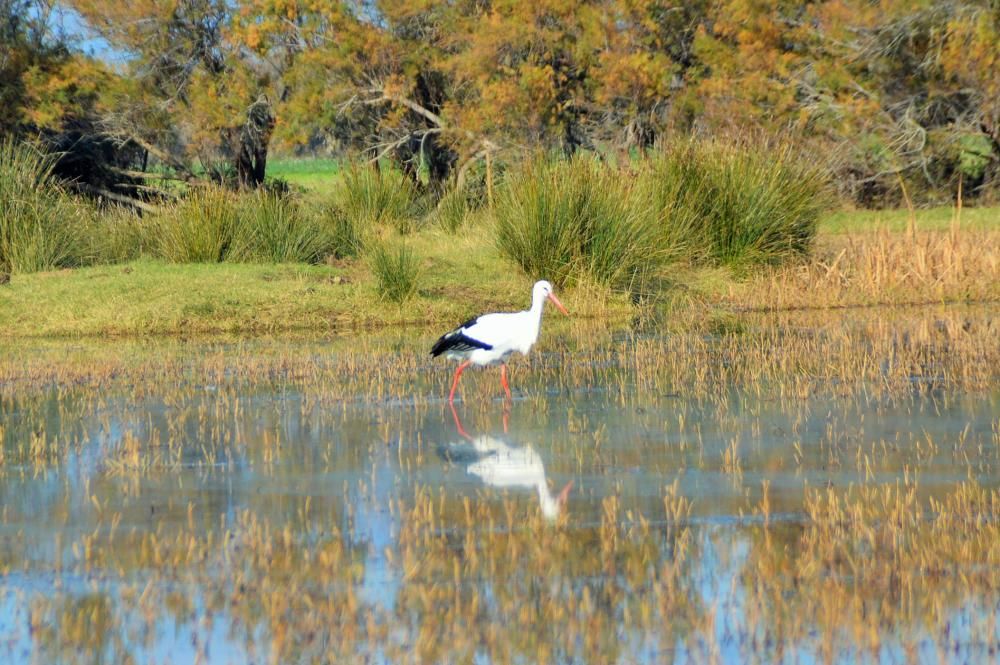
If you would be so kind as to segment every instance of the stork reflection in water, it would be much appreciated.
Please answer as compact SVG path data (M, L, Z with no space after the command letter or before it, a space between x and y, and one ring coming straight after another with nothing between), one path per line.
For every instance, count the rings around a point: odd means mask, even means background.
M549 489L542 459L531 445L515 446L495 436L488 435L470 436L463 427L453 405L451 409L458 433L463 440L442 444L437 450L441 457L457 464L465 464L468 473L478 477L484 484L499 488L534 488L537 492L541 511L546 520L555 521L564 508L573 485L573 481L568 482L556 496ZM505 435L507 430L507 413L504 417Z

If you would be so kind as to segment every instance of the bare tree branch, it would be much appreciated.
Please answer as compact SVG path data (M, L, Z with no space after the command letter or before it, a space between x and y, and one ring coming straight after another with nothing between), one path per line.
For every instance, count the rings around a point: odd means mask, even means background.
M155 213L161 210L158 206L125 195L112 192L103 188L80 182L72 182L71 186L81 191L106 198L109 200L128 205L147 212Z

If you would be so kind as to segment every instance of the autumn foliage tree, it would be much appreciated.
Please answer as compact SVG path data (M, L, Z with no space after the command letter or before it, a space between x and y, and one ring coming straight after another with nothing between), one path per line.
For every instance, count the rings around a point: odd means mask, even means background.
M108 0L70 0L71 4L104 39L124 54L127 69L126 84L109 97L102 130L122 141L131 141L141 146L181 178L194 178L201 170L217 181L233 180L243 185L256 186L263 181L268 151L275 121L274 103L281 97L281 78L285 64L280 57L265 57L246 42L247 35L235 29L234 4L223 0L189 0L182 2L143 0L125 3Z
M947 199L961 180L968 196L995 194L1000 171L1000 7L995 0L621 0L341 0L133 0L67 0L125 58L109 84L95 83L101 131L119 141L135 143L179 178L203 177L253 186L261 183L270 149L352 151L375 163L392 159L418 186L441 190L488 159L511 160L536 150L631 154L693 134L776 134L825 159L846 197L868 204L893 203L905 187L923 201ZM63 95L59 77L31 85L42 95L24 108L44 116ZM64 80L87 81L75 73Z
M55 154L54 172L78 190L88 194L100 193L107 197L128 198L135 193L136 179L122 174L137 162L139 154L134 145L108 140L97 127L102 112L105 95L116 87L121 80L106 63L86 55L73 48L74 36L62 32L53 16L55 5L45 0L0 0L0 136L10 136L35 143L39 148Z

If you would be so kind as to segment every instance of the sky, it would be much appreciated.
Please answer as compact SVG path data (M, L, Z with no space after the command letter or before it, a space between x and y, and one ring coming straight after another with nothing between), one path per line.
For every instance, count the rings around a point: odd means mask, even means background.
M113 65L123 64L128 59L125 53L112 47L107 41L95 34L77 12L58 2L49 18L50 27L55 31L61 32L69 37L70 42L78 49L90 56Z

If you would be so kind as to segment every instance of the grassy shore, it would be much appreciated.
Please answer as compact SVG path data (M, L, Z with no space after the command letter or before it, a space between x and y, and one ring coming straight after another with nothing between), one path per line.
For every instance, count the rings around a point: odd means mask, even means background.
M483 234L469 232L454 237L432 228L406 237L421 265L416 296L400 306L380 298L371 269L366 259L352 259L316 266L301 264L175 264L145 259L123 264L14 275L10 284L0 288L0 338L146 335L150 334L249 333L303 330L377 329L392 325L453 324L479 312L525 307L531 280L510 265ZM671 316L706 316L721 312L953 302L979 302L1000 299L1000 210L984 209L963 213L972 221L955 234L938 230L940 211L919 212L917 238L870 223L873 213L837 213L823 222L813 255L804 262L742 276L725 269L678 268L655 304L635 305L624 296L595 285L579 284L563 294L575 317L598 318L623 324L638 315L669 309ZM896 219L901 213L880 213L883 219Z
M964 208L957 217L955 207L942 206L912 211L917 229L928 231L949 231L956 222L959 229L974 230L1000 230L1000 207ZM896 232L906 231L910 224L911 212L905 209L894 209L890 210L844 210L829 215L821 222L820 230L828 233L839 234L868 231L880 229Z
M271 332L289 330L327 330L381 327L404 324L457 322L485 310L526 307L532 281L510 268L489 245L474 237L451 237L436 230L413 235L408 242L421 261L417 295L402 305L380 299L370 267L364 259L348 260L326 265L213 263L209 264L177 264L145 259L124 264L89 267L13 276L10 284L0 289L0 337L75 336ZM633 309L626 299L594 288L578 287L574 300L574 316L626 318Z

